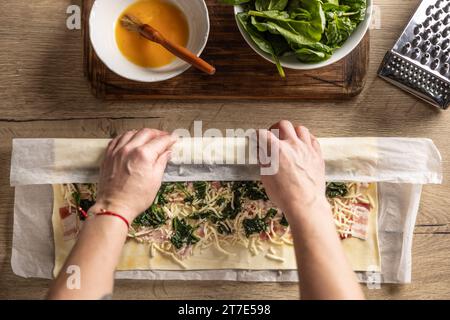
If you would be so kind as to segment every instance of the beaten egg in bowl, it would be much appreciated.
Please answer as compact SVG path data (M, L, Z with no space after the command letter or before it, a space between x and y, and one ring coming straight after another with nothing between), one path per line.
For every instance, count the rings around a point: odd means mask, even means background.
M96 0L91 10L89 20L89 33L91 42L96 54L109 69L121 77L131 80L142 82L155 82L167 80L179 75L192 66L181 59L175 57L159 45L148 40L142 39L138 35L121 29L120 18L126 13L133 14L144 22L156 28L166 37L185 47L198 56L203 52L209 36L210 26L208 10L204 0Z
M139 19L142 23L150 25L157 30L167 39L172 42L184 47L187 45L189 37L189 29L187 19L181 10L175 5L164 0L140 0L127 7L120 17L116 25L115 35L117 44L121 52L128 60L137 65L144 67L156 68L170 64L175 59L174 55L160 45L144 38L137 33L131 32L121 25L120 20L124 15L130 15Z

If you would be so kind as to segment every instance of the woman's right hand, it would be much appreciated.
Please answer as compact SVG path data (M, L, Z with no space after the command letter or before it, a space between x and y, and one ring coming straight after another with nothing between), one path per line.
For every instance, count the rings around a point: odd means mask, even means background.
M291 122L284 120L274 125L269 129L279 129L279 137L277 137L270 131L266 130L260 131L260 143L268 143L269 149L271 144L275 147L274 150L278 149L279 159L279 167L277 172L273 175L268 175L262 176L262 182L270 199L286 214L288 219L293 215L300 215L304 212L308 212L309 208L317 206L329 206L325 196L326 183L325 178L325 166L319 142L309 131L306 127L300 126L294 127Z
M302 281L300 288L302 299L365 299L363 294L346 256L337 234L330 207L325 195L326 188L325 173L325 167L319 143L307 128L301 126L295 127L289 121L282 121L271 127L279 130L279 139L267 130L259 143L271 142L279 151L279 168L275 175L262 176L262 181L269 197L285 213L291 228L297 260L299 276Z

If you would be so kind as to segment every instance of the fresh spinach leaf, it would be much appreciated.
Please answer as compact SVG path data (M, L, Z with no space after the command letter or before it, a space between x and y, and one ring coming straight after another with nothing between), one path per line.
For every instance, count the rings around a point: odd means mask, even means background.
M271 55L275 62L279 73L281 77L285 78L285 73L282 67L278 57L275 53L273 48L270 42L265 39L264 35L259 32L255 27L253 27L249 21L248 13L244 12L237 14L237 20L253 41L261 50Z
M351 9L348 10L357 13L353 19L357 20L359 22L363 21L365 19L367 7L367 0L341 0L339 4L347 6Z
M251 0L220 0L222 3L232 5L239 5L247 3L253 1Z
M309 42L313 42L320 41L326 25L326 21L324 12L322 8L322 3L318 0L302 0L299 5L295 10L291 10L291 12L274 10L262 11L250 10L247 14L266 19L266 21L270 21L276 23L281 27L297 34L301 35L309 40Z
M304 62L313 63L323 61L329 58L329 57L330 56L323 52L317 51L312 50L308 48L302 48L295 51L296 57L300 60Z
M297 32L290 23L283 22L280 20L276 21L268 21L260 24L260 26L264 25L268 31L274 34L278 34L285 38L285 39L289 45L301 45L312 44L316 42L309 37Z
M281 11L285 9L288 3L288 0L256 0L255 2L255 6L256 10L260 11L273 10L277 10Z
M312 16L310 12L305 9L301 8L296 8L296 9L289 12L289 15L291 19L297 20L301 20L308 21L312 20Z
M290 50L290 47L285 38L279 35L268 33L267 33L266 37L268 41L270 41L271 44L273 48L274 52L276 56L281 56L286 53Z
M339 6L339 0L323 0L323 3L326 4L328 3L334 5Z
M327 40L327 45L335 47L340 47L348 38L353 32L356 27L356 23L353 22L349 17L345 16L339 16L338 13L334 12L332 18L328 22L327 27L325 31L325 35Z
M280 57L292 54L296 56L299 61L307 63L318 62L329 59L335 50L340 48L357 27L359 23L365 19L367 0L252 0L246 1L222 0L230 4L241 4L245 12L237 13L237 20L244 30L260 50L272 56L280 75L284 76L284 71L281 65Z
M319 62L328 59L332 54L334 50L329 47L319 42L307 45L298 46L295 50L295 54L301 61L308 62Z

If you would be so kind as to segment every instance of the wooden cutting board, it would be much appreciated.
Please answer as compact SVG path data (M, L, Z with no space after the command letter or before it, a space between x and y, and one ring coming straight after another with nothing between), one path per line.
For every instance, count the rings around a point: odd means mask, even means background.
M232 7L220 4L218 0L205 0L208 6L211 24L211 29L208 43L202 57L216 67L217 73L213 76L204 75L192 67L181 75L167 81L156 83L141 83L125 79L110 71L101 61L95 53L89 39L89 13L95 0L83 0L83 22L84 60L85 74L89 80L94 95L99 98L112 100L159 99L194 100L203 99L227 99L236 100L240 99L263 100L331 100L347 99L360 93L364 85L367 72L369 55L369 34L366 35L358 47L344 59L327 67L310 71L286 70L286 79L280 78L274 65L266 61L251 49L241 35L236 24Z

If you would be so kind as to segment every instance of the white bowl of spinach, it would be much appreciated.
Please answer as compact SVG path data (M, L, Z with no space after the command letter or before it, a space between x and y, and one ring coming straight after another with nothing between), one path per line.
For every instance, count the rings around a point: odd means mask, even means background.
M350 53L360 42L369 28L372 12L372 0L222 0L222 2L234 5L236 19L239 29L246 41L259 55L276 65L280 75L284 77L284 68L302 70L309 70L324 67L340 60Z

